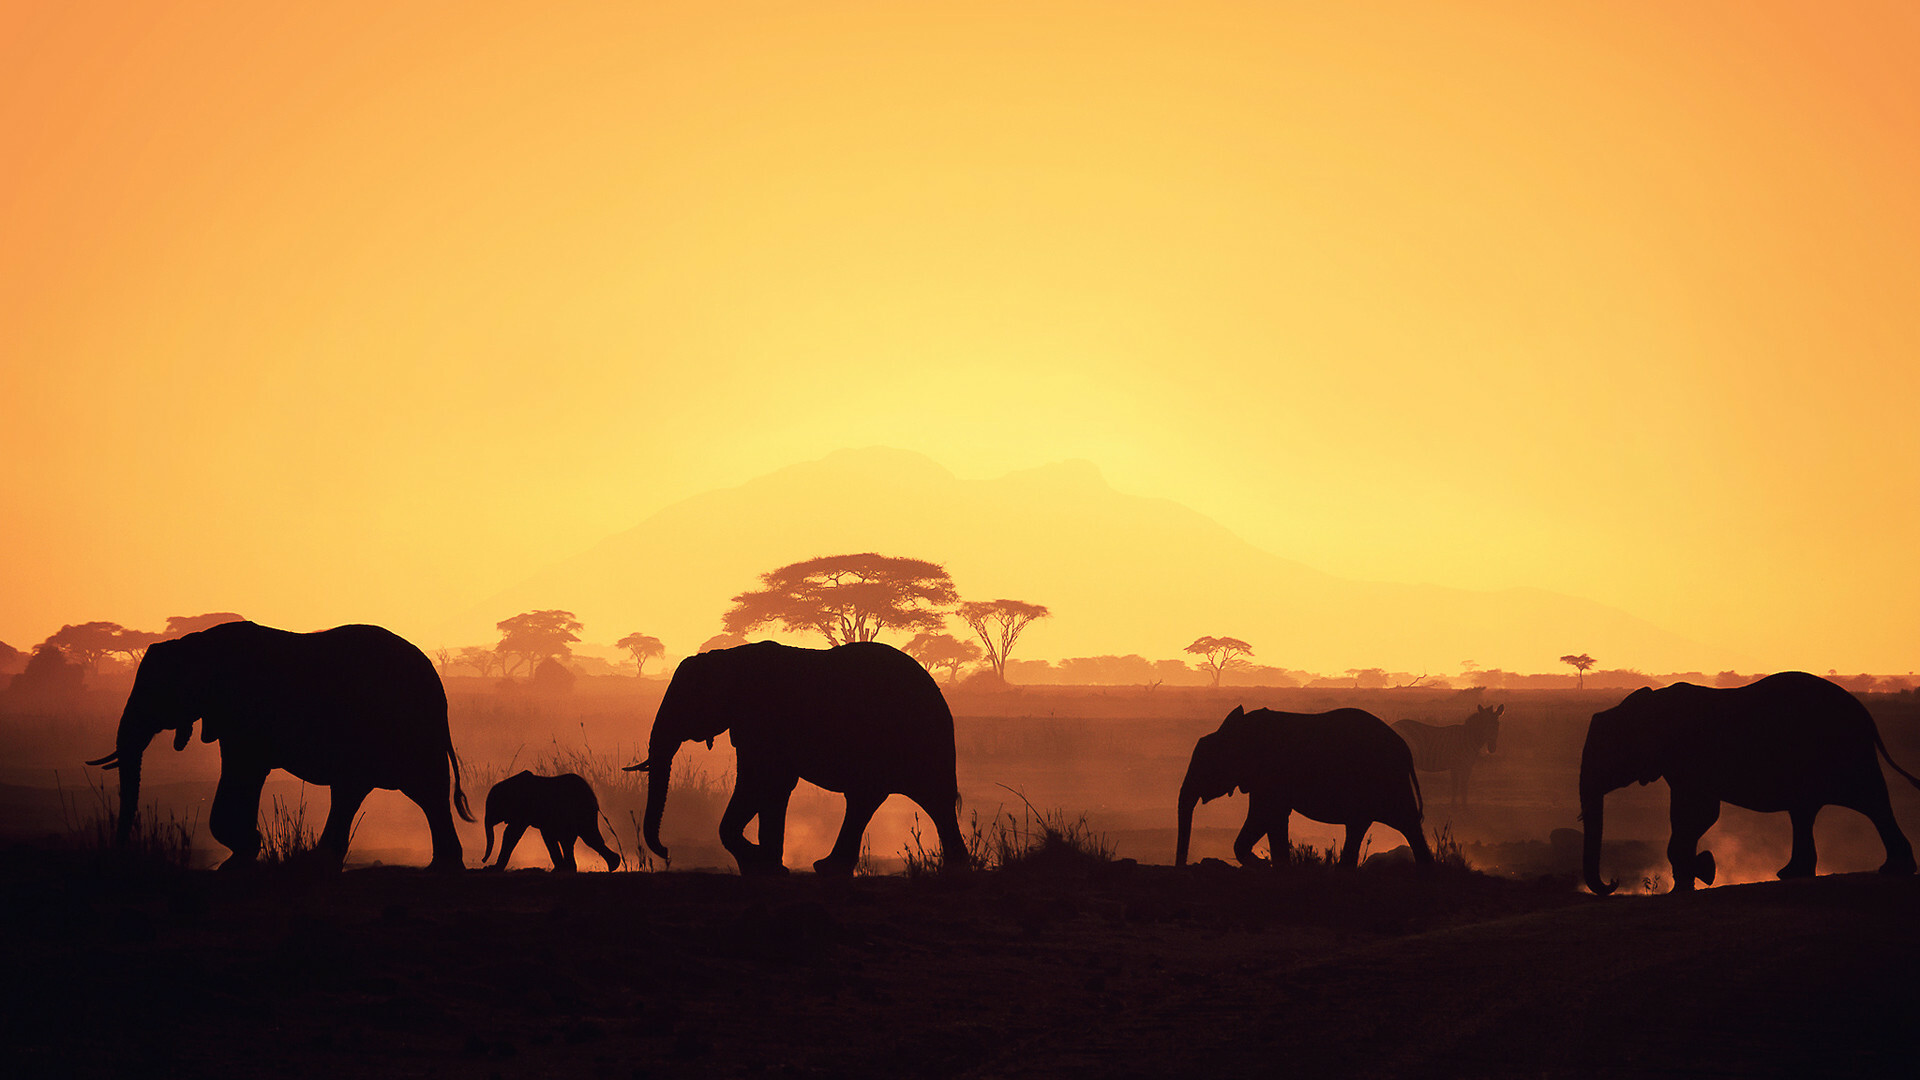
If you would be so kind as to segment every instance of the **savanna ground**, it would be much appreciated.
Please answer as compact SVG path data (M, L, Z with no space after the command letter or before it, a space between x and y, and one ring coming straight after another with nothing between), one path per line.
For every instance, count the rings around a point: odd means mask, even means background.
M1823 879L1772 882L1788 846L1785 817L1728 812L1707 840L1730 884L1689 895L1588 896L1573 884L1574 854L1551 830L1577 828L1573 782L1587 718L1619 692L1487 692L1507 707L1498 752L1475 771L1472 805L1453 809L1445 776L1424 776L1430 831L1444 830L1470 866L1422 876L1386 860L1351 874L1306 864L1285 875L1171 862L1174 797L1190 746L1235 704L1315 711L1353 703L1385 718L1463 719L1477 699L1447 692L1036 690L955 700L965 819L979 812L982 834L1035 843L1045 833L1026 804L1112 849L1112 862L1051 851L957 881L898 872L914 847L912 806L891 801L870 832L869 874L851 881L738 879L712 836L730 765L725 744L686 751L666 816L674 873L638 857L634 824L645 782L616 768L637 758L661 686L625 679L547 700L454 682L454 730L477 814L489 783L520 768L577 770L593 779L631 873L553 876L530 838L508 874L429 874L419 812L391 792L370 799L346 873L316 878L293 867L240 874L121 862L89 849L92 821L105 803L76 764L110 746L115 696L7 714L0 925L6 935L4 1035L8 1075L775 1076L1705 1075L1910 1074L1914 975L1920 956L1920 879L1873 876L1881 852L1863 818L1829 809L1818 824ZM1609 799L1607 873L1628 888L1664 890L1665 788L1658 784ZM217 853L202 826L218 755L200 743L178 756L157 740L146 772L158 819L193 830L196 868ZM838 820L837 799L801 788L791 819L788 864L802 868L825 851ZM1910 695L1869 699L1896 760L1920 764L1920 716ZM1246 809L1244 797L1199 808L1195 857L1222 859ZM284 826L296 808L324 818L325 792L275 778L262 817ZM1895 777L1896 811L1911 833L1920 832L1920 794ZM1294 842L1324 849L1339 833L1295 818ZM480 862L480 828L461 825L470 865ZM1376 826L1369 852L1398 847L1398 836Z

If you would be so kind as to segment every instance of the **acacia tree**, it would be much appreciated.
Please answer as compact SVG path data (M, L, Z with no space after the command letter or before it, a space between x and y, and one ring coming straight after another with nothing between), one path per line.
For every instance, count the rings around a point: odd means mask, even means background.
M696 651L702 653L715 650L731 648L747 644L747 639L744 634L729 632L722 632L711 637L700 644Z
M115 638L111 646L106 650L109 654L121 656L129 667L137 668L148 647L155 643L166 639L163 633L123 629Z
M980 646L972 642L958 639L947 633L922 633L917 635L904 646L903 650L920 662L930 673L945 669L948 683L956 681L959 667L977 660L983 655Z
M171 616L163 633L163 639L172 639L229 622L245 621L244 616L231 612L217 612L191 616Z
M991 601L977 601L960 604L955 612L979 637L985 649L987 659L998 678L1004 681L1006 664L1013 646L1026 626L1037 619L1048 617L1050 613L1046 606L1013 600L998 599Z
M1586 654L1570 654L1559 657L1560 661L1575 667L1577 674L1577 689L1584 689L1584 672L1594 666L1596 662L1594 658Z
M502 637L495 651L501 655L508 676L523 662L531 674L543 659L571 659L570 643L579 641L578 632L584 625L569 611L550 609L523 613L497 623ZM510 663L507 658L518 658Z
M101 659L122 649L122 643L129 631L118 623L107 621L93 621L80 624L67 624L44 641L43 646L57 649L89 675L95 672ZM129 648L143 649L149 641Z
M640 674L644 675L644 665L649 658L664 658L664 644L657 638L637 632L628 635L615 643L616 647L627 649L632 654Z
M1253 655L1253 647L1243 640L1231 637L1202 636L1182 650L1199 656L1201 665L1210 672L1212 684L1217 689L1226 670L1248 666L1244 657Z
M461 648L454 660L455 663L472 667L482 677L489 677L494 670L502 665L502 659L499 653L494 650L481 647L468 646Z
M945 616L939 609L956 601L958 595L946 570L937 563L862 553L819 557L786 565L761 575L763 587L737 595L722 620L725 631L742 635L773 623L790 632L815 631L824 636L830 646L875 639L887 629L933 633L943 628Z

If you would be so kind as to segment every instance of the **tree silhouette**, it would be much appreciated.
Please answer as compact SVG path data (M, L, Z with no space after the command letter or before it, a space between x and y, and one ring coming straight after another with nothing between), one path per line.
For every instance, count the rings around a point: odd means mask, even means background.
M232 612L218 612L191 616L169 616L163 639L172 639L229 622L246 621L243 616Z
M747 644L747 639L744 634L729 632L722 632L702 642L696 651L705 652L736 647Z
M1183 650L1201 657L1201 665L1210 672L1212 684L1217 689L1226 670L1247 665L1244 657L1253 655L1253 647L1243 640L1231 637L1202 636L1198 638Z
M951 579L943 566L927 561L864 553L820 557L790 564L761 575L763 587L734 596L734 607L722 616L724 629L740 635L773 623L790 632L816 631L824 636L830 646L876 639L885 629L930 632L942 630L946 616L940 609L958 599Z
M121 656L128 666L137 668L148 647L153 644L166 639L166 634L159 632L123 630L115 637L113 644L107 650L107 654Z
M962 603L955 612L980 638L993 671L1000 680L1005 680L1005 668L1011 649L1026 626L1037 619L1048 617L1051 613L1045 606L1007 599L998 599L991 601Z
M506 674L510 675L523 661L530 673L536 670L541 660L552 658L571 659L570 643L579 641L578 633L583 624L569 611L551 609L523 613L499 622L496 627L503 633L496 650L506 663L508 658L518 658L506 666Z
M664 658L664 647L660 639L637 632L628 635L615 643L616 647L628 649L635 661L640 674L644 675L644 665L649 658Z
M458 664L472 667L482 677L489 677L495 669L502 666L502 658L496 650L470 646L461 649L453 661Z
M81 624L67 624L43 642L43 646L59 649L66 657L90 675L96 672L100 659L125 648L131 652L138 652L157 637L131 632L135 637L148 639L138 645L124 644L130 632L120 624L108 621L94 621Z
M11 678L9 686L12 691L61 696L79 692L84 686L84 671L81 665L72 661L60 646L44 642L34 648L23 670Z
M1354 689L1375 689L1387 687L1391 681L1389 674L1382 668L1375 667L1364 669L1346 669L1344 673L1354 679Z
M18 650L4 642L0 642L0 674L15 672L24 664L23 654Z
M1564 655L1559 658L1561 662L1566 663L1576 668L1577 674L1577 689L1584 689L1584 672L1595 665L1595 659L1585 653Z
M948 684L956 681L959 667L979 659L983 654L980 646L972 642L958 639L947 633L920 633L903 646L903 650L920 662L930 672L946 670Z

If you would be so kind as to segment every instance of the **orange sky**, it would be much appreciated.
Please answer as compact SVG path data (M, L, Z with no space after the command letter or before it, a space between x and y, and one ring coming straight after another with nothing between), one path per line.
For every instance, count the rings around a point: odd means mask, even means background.
M1533 585L1595 598L1777 668L1913 670L1920 608L1920 199L1920 16L1910 4L561 4L151 5L0 3L0 447L10 468L0 520L0 638L23 649L66 622L100 618L156 628L168 615L229 608L296 630L369 620L414 634L677 500L846 446L901 445L978 478L1061 458L1089 458L1118 489L1186 502L1269 550L1345 576L1478 587Z

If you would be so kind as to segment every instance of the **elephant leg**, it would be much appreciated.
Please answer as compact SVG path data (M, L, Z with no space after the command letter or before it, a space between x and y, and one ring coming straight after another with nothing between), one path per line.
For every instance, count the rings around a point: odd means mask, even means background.
M962 872L972 868L972 858L967 848L966 839L959 829L957 817L958 801L957 795L923 797L911 794L909 797L925 811L934 825L942 846L942 873Z
M1789 862L1776 873L1781 880L1815 876L1817 857L1813 828L1819 806L1795 808L1789 811L1792 833L1792 846Z
M546 842L555 872L568 873L578 872L574 853L575 836L569 831L558 831L551 833L543 830L543 838Z
M885 800L886 793L850 792L846 796L846 812L840 829L830 853L813 865L817 874L849 877L857 866L862 838L871 819ZM948 857L943 849L943 866Z
M1346 823L1344 841L1337 865L1345 870L1357 867L1359 850L1368 830L1374 822L1368 821Z
M1434 863L1434 855L1425 834L1422 821L1417 817L1407 818L1403 817L1392 820L1385 820L1381 822L1402 833L1417 865L1430 868Z
M319 847L335 867L343 865L351 836L353 820L371 789L363 784L334 784L331 790L331 807L319 841Z
M496 870L504 870L507 866L512 852L529 826L520 822L509 822L506 826L503 834L498 858L492 868Z
M269 768L224 759L213 805L209 815L209 831L217 841L231 850L232 856L222 864L222 868L244 868L256 860L262 841L257 828L261 793Z
M454 825L449 802L448 782L442 765L442 773L432 780L416 782L400 788L402 792L422 809L429 823L432 843L432 854L430 868L440 870L458 870L464 868L464 857L460 840Z
M1233 847L1236 859L1244 868L1264 865L1255 852L1255 845L1264 837L1269 839L1271 866L1284 866L1288 860L1284 824L1280 825L1278 835L1274 834L1275 798L1271 793L1262 791L1249 793L1249 811L1245 822L1234 840Z
M785 873L784 858L785 823L790 799L797 779L775 787L768 792L759 809L758 848L766 871L772 873Z
M1888 857L1878 871L1883 874L1898 875L1913 874L1917 868L1913 848L1894 817L1886 786L1883 780L1868 789L1867 793L1856 801L1846 804L1867 816L1878 832Z
M609 872L617 870L621 864L621 857L610 848L605 841L596 821L589 821L580 834L580 839L591 849L598 853L605 862Z
M735 791L722 815L720 830L722 844L735 857L742 875L786 873L782 858L784 823L787 801L795 781L788 781L785 785L750 782L743 775L736 783ZM747 842L744 833L747 822L760 818L760 843Z
M1718 819L1721 809L1720 800L1708 797L1685 796L1675 792L1670 801L1670 837L1667 853L1674 877L1673 891L1691 891L1697 879L1710 883L1715 873L1712 853L1698 850L1699 841Z

